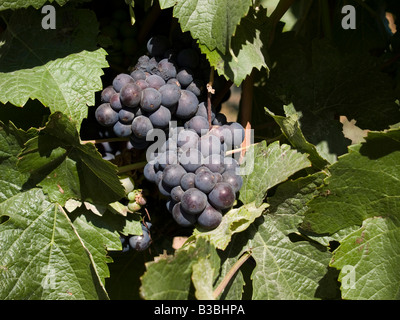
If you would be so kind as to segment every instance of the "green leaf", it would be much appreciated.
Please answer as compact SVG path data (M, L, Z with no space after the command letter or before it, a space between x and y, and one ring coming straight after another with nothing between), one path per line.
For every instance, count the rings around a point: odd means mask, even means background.
M173 10L173 16L177 18L183 31L190 31L193 38L199 40L200 44L207 46L209 50L217 49L224 54L227 53L230 47L231 37L235 34L236 28L240 21L248 12L249 8L252 4L251 0L237 0L233 2L228 0L177 0ZM163 5L170 6L171 2L168 1Z
M292 242L286 234L286 230L285 223L276 220L276 216L272 214L268 214L261 217L244 232L239 234L235 240L240 243L247 242L241 252L250 251L256 263L256 266L252 274L252 280L253 294L252 299L257 300L301 300L314 299L318 298L318 293L319 283L327 274L327 268L331 255L326 248L318 245L314 245L307 241L302 241Z
M244 205L239 208L232 209L225 214L224 215L221 224L216 228L210 231L205 231L201 229L194 229L193 236L188 239L189 242L194 238L205 238L213 244L217 248L223 250L227 247L230 241L233 234L238 233L243 231L258 217L263 213L268 206L268 204L263 204L257 208L254 203L249 203L251 204Z
M294 108L292 104L288 106L284 106L286 117L276 115L270 111L266 107L265 109L268 114L275 120L280 127L282 131L292 146L301 151L310 154L309 158L311 162L316 168L321 169L325 167L328 163L328 159L325 158L318 152L317 147L307 141L302 132L299 121L300 117Z
M98 204L107 204L119 200L125 196L125 191L118 178L116 167L109 162L104 160L93 144L81 144L78 132L76 130L76 124L61 113L57 112L51 115L46 126L38 131L37 136L29 140L21 154L18 163L18 168L21 172L31 174L30 184L41 186L53 202L57 202L64 205L69 198L86 200Z
M217 274L216 272L219 268L219 259L213 246L204 239L200 239L193 245L185 246L176 251L174 255L161 255L151 262L146 263L146 273L141 277L142 285L140 289L141 296L145 299L150 300L185 300L191 297L190 287L192 278L196 289L195 296L201 299L210 298L212 279L216 278ZM206 265L211 268L210 274L202 278L200 273L201 267Z
M17 129L12 123L5 125L0 120L0 203L19 193L22 187L28 179L29 175L28 174L19 172L16 163L18 159L18 156L22 149L25 142L28 138L27 134L21 130Z
M326 179L325 184L320 193L327 196L320 196L315 198L309 203L309 207L302 225L304 229L318 233L332 233L350 226L361 225L364 219L375 216L389 217L398 215L397 209L400 205L400 186L398 182L400 178L400 129L394 129L384 132L369 132L365 143L351 146L348 154L340 157L338 162L329 167L331 176Z
M240 24L237 28L235 35L232 37L230 50L224 52L218 49L210 49L207 45L203 45L199 40L199 46L203 54L206 54L207 58L211 65L218 71L219 75L223 75L234 82L238 87L246 77L255 68L259 70L264 67L269 71L267 63L268 55L265 48L265 44L268 40L270 25L269 27L266 10L262 9L256 12L252 8L248 15L241 20Z
M363 223L362 227L345 238L339 247L335 250L331 264L334 267L341 270L339 277L341 284L342 297L345 299L360 300L400 300L400 275L398 271L398 266L400 263L400 226L398 217L395 219L388 217L374 217L366 219Z
M255 206L260 206L265 197L268 190L274 186L286 180L295 173L312 165L305 154L300 153L295 150L291 149L289 145L280 145L278 141L267 146L265 141L263 141L252 147L246 152L246 166L251 167L251 164L254 164L252 172L244 177L243 185L240 191L239 199L245 204L255 201Z
M108 299L106 293L92 255L85 246L83 241L64 210L57 204L50 203L40 189L33 189L16 195L1 203L0 208L1 221L8 217L0 226L0 283L0 299L35 299L39 300L52 299Z
M9 102L17 106L22 106L26 104L29 98L38 100L53 112L60 111L76 120L78 130L82 119L87 118L87 106L95 103L95 92L102 89L101 76L103 72L102 68L108 67L105 57L107 53L102 49L97 47L98 24L94 13L88 10L64 8L57 8L56 29L45 30L41 26L41 21L43 17L39 11L32 9L23 9L13 12L11 16L4 19L7 27L0 40L0 102L5 103Z
M1 3L0 4L0 11L10 9L14 10L24 8L28 8L26 7L32 6L36 9L38 9L48 2L51 3L55 2L62 6L63 5L69 1L70 0L28 0L30 1L22 0L8 0Z

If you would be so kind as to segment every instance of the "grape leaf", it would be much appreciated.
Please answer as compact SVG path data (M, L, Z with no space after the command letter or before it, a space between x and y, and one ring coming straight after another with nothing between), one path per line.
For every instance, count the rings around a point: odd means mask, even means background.
M344 239L340 245L334 252L331 264L334 267L341 270L339 279L342 283L341 287L342 295L344 299L396 300L400 300L400 275L398 271L398 266L400 262L400 232L399 215L395 218L389 217L374 217L364 220L362 227L355 231Z
M196 238L205 238L213 244L217 248L223 250L226 248L230 241L233 234L238 233L243 231L258 217L263 213L268 206L268 204L263 204L257 208L254 203L249 203L251 204L244 205L238 208L231 209L231 210L224 214L223 218L219 226L211 231L207 231L196 228L193 233L192 237L187 240L190 241Z
M325 181L325 185L321 190L322 196L315 197L309 204L309 209L301 226L306 230L318 233L332 233L350 226L361 225L364 219L375 216L391 217L397 214L396 208L400 205L400 186L398 182L400 178L400 129L392 129L384 132L369 132L364 143L354 145L349 148L349 153L339 158L339 161L329 167L331 175Z
M193 245L188 245L183 247L176 251L174 255L163 255L158 257L153 261L146 263L146 271L142 277L142 285L140 289L141 296L145 299L150 300L185 300L191 297L190 286L192 279L196 290L195 295L202 299L206 297L210 298L210 289L211 280L216 278L219 267L219 259L216 253L214 246L204 239L200 239ZM211 271L206 280L199 275L200 268L205 265L211 267Z
M269 34L269 25L266 10L262 9L256 12L252 8L246 17L242 18L240 24L237 28L235 35L232 37L230 50L225 53L217 48L212 50L207 45L203 45L199 40L199 46L203 54L206 54L208 60L211 66L215 67L219 74L231 79L238 87L246 77L252 72L253 68L260 69L264 67L268 74L269 69L266 62L268 57L265 47L265 43L267 43Z
M236 28L240 21L248 12L249 8L252 4L251 0L238 0L233 2L226 0L177 0L173 10L173 16L177 18L183 31L190 31L193 38L199 40L200 44L206 45L209 50L217 49L224 54L227 53L230 47L231 37L235 34ZM164 5L170 5L169 1Z
M101 90L102 84L100 76L104 73L102 69L108 66L105 58L106 52L102 49L97 47L98 24L94 13L88 10L80 9L71 10L67 7L57 8L56 29L43 30L41 26L42 14L33 8L17 10L5 20L7 27L0 39L0 101L4 103L9 102L17 106L24 106L29 98L38 100L44 105L50 108L51 112L60 111L66 114L76 121L79 130L82 119L87 117L87 106L95 103L95 92Z
M45 127L38 130L37 136L27 141L26 146L20 155L17 168L22 172L31 174L29 184L41 186L50 199L63 205L70 198L80 199L99 204L107 204L119 200L125 196L125 191L118 178L116 167L109 162L102 159L101 155L93 144L81 144L79 136L74 122L59 112L51 114Z
M62 6L63 5L69 1L70 0L48 0L50 1L44 0L28 0L30 1L22 0L7 0L0 3L0 11L10 9L14 10L17 9L26 8L30 6L32 6L37 9L41 7L47 2L51 3L55 2Z
M287 299L291 300L298 299L302 300L311 299L316 299L319 282L326 276L327 268L331 255L324 246L314 245L307 241L302 241L292 242L287 235L286 223L282 223L282 219L276 220L275 214L268 214L260 217L244 232L237 235L234 240L240 243L246 243L240 254L245 251L250 251L252 256L256 262L256 266L252 274L252 280L253 294L252 299L257 300L280 300ZM286 216L291 220L290 215Z
M280 145L278 141L267 146L265 141L263 141L252 147L246 152L246 164L250 169L253 164L253 169L250 174L244 176L243 185L240 191L239 199L245 204L255 201L255 206L260 206L268 190L274 186L286 180L295 173L310 166L311 164L306 155L298 152L292 149L287 144Z
M16 195L1 203L0 208L1 221L6 218L5 222L0 224L0 271L0 295L1 299L101 299L108 298L92 256L84 244L82 239L64 210L57 204L50 203L40 189L34 188ZM96 244L102 247L104 243Z

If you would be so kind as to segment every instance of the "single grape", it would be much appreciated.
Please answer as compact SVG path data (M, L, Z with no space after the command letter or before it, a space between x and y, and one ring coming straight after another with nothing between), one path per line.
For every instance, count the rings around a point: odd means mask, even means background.
M142 109L147 112L153 112L155 111L160 107L161 103L161 93L157 90L153 88L150 87L143 90L142 89L140 104Z
M181 209L181 203L176 203L173 208L172 211L172 215L174 219L178 224L179 225L183 227L188 227L192 226L196 223L197 219L196 215L189 214Z
M163 179L162 179L165 183L167 185L172 188L176 186L180 185L180 183L181 179L186 172L184 168L181 165L177 164L172 164L166 166L163 172Z
M119 74L113 79L113 87L116 92L120 92L121 88L128 84L133 84L134 82L133 78L130 75L123 73Z
M197 97L200 97L204 91L204 83L202 80L198 79L194 79L186 88L186 90L193 92Z
M201 152L206 159L208 156L221 153L221 145L220 140L216 136L208 134L201 136L198 142L198 148Z
M133 83L132 84L128 84L122 87L120 93L120 99L122 103L124 106L133 108L139 105L140 102L142 89L137 85L137 84Z
M174 84L178 86L180 89L181 87L181 85L179 81L175 78L172 78L168 80L167 83L168 84Z
M208 198L210 202L215 208L223 210L232 207L233 204L235 200L235 193L233 189L228 183L224 182L221 182L216 184L212 191L209 193Z
M166 84L165 80L160 76L155 74L151 74L153 75L149 75L146 79L147 84L148 83L150 87L155 89L158 90L164 85Z
M120 95L119 93L115 93L110 99L110 104L113 109L118 112L118 111L122 109L123 106L120 100Z
M118 113L119 117L119 121L123 123L124 124L131 124L135 116L133 109L124 107L125 108L120 109Z
M171 190L171 199L175 201L176 202L180 202L184 191L180 185L175 187Z
M172 189L171 187L166 184L164 180L164 175L160 182L159 180L158 186L159 192L163 195L167 197L170 197L170 193Z
M189 130L181 130L178 135L177 138L177 146L183 150L186 150L192 148L196 148L198 147L198 143L199 137L195 131Z
M235 159L231 157L225 157L224 159L224 163L225 171L232 171L236 172L236 169L239 168L239 164L236 159Z
M115 134L119 137L129 137L132 133L132 129L131 125L127 124L124 124L119 121L117 121L113 127L113 130Z
M180 118L181 119L188 119L195 115L197 111L199 102L197 97L191 92L187 90L181 90L181 95L179 99L176 111L176 117Z
M196 188L191 188L187 190L186 190L182 196L181 201L181 206L183 210L187 213L192 214L198 214L202 212L205 208L207 204L207 197L205 193Z
M182 176L180 183L180 185L184 191L188 190L188 189L196 187L195 186L195 178L196 174L191 172L189 172Z
M209 128L209 124L207 119L204 117L195 115L195 116L188 121L186 123L187 128L192 129L200 136L201 136L207 132L208 132Z
M159 166L160 170L164 170L167 165L178 164L178 157L176 151L170 150L160 154L157 158L157 163Z
M140 70L144 72L147 70L148 64L150 59L149 56L145 55L142 55L142 56L138 58L138 62L136 63L135 68L136 69Z
M153 126L149 118L145 116L138 116L137 118L136 116L132 122L132 131L135 136L142 139L145 139L148 132L153 129Z
M150 38L147 43L147 49L150 55L155 57L158 56L163 56L169 47L169 41L167 37L162 35L158 35Z
M213 189L216 184L216 178L214 175L214 173L210 172L204 170L196 174L195 181L195 187L199 189L201 191L208 194Z
M129 243L132 248L138 251L143 251L147 249L151 244L151 240L150 236L148 232L143 230L143 234L141 235L135 235L130 237L129 239Z
M171 119L171 114L170 110L162 105L155 111L149 115L149 118L154 128L167 128Z
M138 80L144 80L146 79L146 75L144 71L139 69L132 71L130 75L133 79L137 81Z
M181 89L177 85L168 83L160 87L159 91L161 94L161 104L168 108L169 108L177 104L180 98L181 94Z
M116 93L112 85L109 86L103 89L103 91L101 93L101 101L104 102L110 102L111 97Z
M183 88L186 88L192 81L193 83L194 78L193 71L188 68L184 68L179 70L176 76L176 78L180 83Z
M210 171L214 172L218 172L222 174L225 170L224 163L224 157L219 154L212 154L205 158L203 163Z
M111 107L109 103L104 103L97 107L97 108L95 112L95 117L98 123L104 126L109 127L114 125L118 120L118 113L114 110Z
M170 79L171 78L175 78L177 73L175 65L167 59L162 59L158 64L158 69L160 73L160 76L166 81Z
M211 230L214 229L219 226L222 220L222 213L209 204L208 203L206 207L203 211L198 217L197 220L198 226L207 230Z
M234 122L229 125L229 129L231 130L232 134L232 143L233 147L239 147L242 143L244 139L245 135L245 131L242 125L236 122Z
M242 176L235 174L235 172L233 171L225 171L222 175L223 181L229 184L233 189L235 193L239 191L241 188L243 183L243 179Z
M217 125L221 126L226 124L227 123L227 119L225 115L222 113L217 113L215 117L215 118L212 123L214 124L212 125Z
M133 134L129 137L130 141L130 144L133 146L131 147L137 149L141 150L145 149L149 146L149 142L147 141L146 140L144 136L144 138L140 138Z
M152 75L160 75L158 69L158 61L154 57L150 59L148 63L146 72Z
M137 81L136 79L135 84L139 86L141 90L145 89L146 88L150 87L150 86L146 80L140 79L138 80Z
M207 108L204 102L200 102L198 106L198 109L195 115L197 116L201 116L208 120L208 113ZM215 117L215 113L212 109L211 111L211 121L213 121Z
M203 157L200 151L194 148L190 148L185 150L179 155L179 161L180 163L187 172L194 172L201 166L203 161Z
M145 166L143 171L145 178L149 181L154 183L156 180L156 173L154 167L154 162L150 161Z

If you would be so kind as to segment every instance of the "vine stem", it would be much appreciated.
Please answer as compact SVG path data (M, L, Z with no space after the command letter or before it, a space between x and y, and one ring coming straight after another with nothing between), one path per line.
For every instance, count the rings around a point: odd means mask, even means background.
M140 162L127 165L119 167L118 168L118 173L122 173L137 169L143 168L147 163L146 161L142 161L144 162Z
M101 139L91 140L81 140L81 143L84 144L90 143L94 144L98 144L108 142L120 142L129 141L129 138L121 137L116 137L112 138Z
M244 263L246 261L250 258L251 254L251 252L250 251L246 251L240 258L232 267L225 276L221 282L214 291L213 294L214 299L218 298L220 294L221 294L235 274Z
M210 74L210 78L208 83L207 84L207 111L209 126L210 130L212 126L211 118L212 106L211 101L211 97L215 92L215 91L212 86L213 86L214 80L214 67L211 67Z

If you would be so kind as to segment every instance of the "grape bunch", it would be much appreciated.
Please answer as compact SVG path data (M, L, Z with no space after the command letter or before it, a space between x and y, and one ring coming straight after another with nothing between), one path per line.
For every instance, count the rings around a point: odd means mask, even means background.
M223 214L233 206L243 182L242 177L236 172L240 165L231 155L227 157L227 152L240 146L244 139L244 128L237 122L227 122L226 116L213 107L211 111L211 125L209 122L206 101L207 93L204 85L211 71L208 63L188 41L181 41L173 45L176 50L172 49L168 38L164 36L153 36L147 43L148 55L141 56L130 74L120 74L115 77L112 84L103 90L101 96L102 104L94 111L97 122L106 127L111 127L118 137L129 137L131 145L137 149L145 149L150 146L149 135L155 129L161 129L168 139L147 157L148 162L143 170L146 179L156 184L161 194L168 197L167 208L179 226L187 227L196 225L207 230L215 229L221 222Z
M196 224L203 229L210 230L216 228L221 222L223 214L232 207L243 182L242 176L235 171L239 168L239 163L231 156L226 156L226 152L241 144L244 138L244 129L239 123L233 123L209 128L208 122L203 123L200 117L194 117L183 127L171 128L168 140L159 148L159 152L154 154L152 158L146 165L144 169L144 175L146 179L156 184L161 194L168 197L167 208L177 223L183 227L188 227Z
M95 115L97 122L106 127L111 127L117 137L129 137L134 148L145 149L150 144L146 140L147 133L156 128L166 130L171 120L186 121L197 115L207 118L207 112L204 102L200 103L198 99L203 99L205 94L203 75L205 70L202 66L199 52L191 47L187 47L176 53L170 48L168 37L162 36L154 36L147 42L147 49L150 55L141 56L130 74L122 73L117 75L113 80L112 84L104 89L101 94L102 104L96 108ZM217 125L227 119L221 114L216 115L214 111L212 119Z

